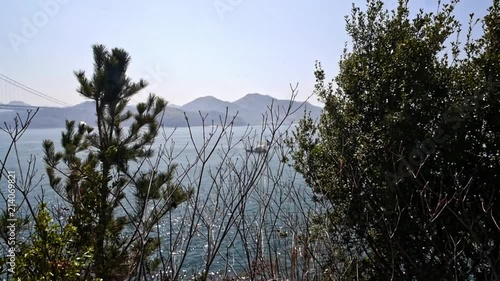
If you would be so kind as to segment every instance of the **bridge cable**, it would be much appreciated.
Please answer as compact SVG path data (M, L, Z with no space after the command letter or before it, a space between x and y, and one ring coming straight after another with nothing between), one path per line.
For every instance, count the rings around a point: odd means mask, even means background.
M12 79L2 74L0 74L0 79L14 86L32 94L45 99L63 106L71 106L71 105L65 102L49 96L38 91Z

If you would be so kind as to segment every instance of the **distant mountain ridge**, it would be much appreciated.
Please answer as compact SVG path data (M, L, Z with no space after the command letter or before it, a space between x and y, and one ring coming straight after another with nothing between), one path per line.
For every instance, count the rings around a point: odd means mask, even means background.
M201 116L205 117L204 124L219 124L221 119L228 113L230 120L234 118L233 122L235 126L255 125L262 124L263 120L263 114L268 112L272 104L273 111L280 116L284 116L286 109L290 108L293 113L287 118L286 122L296 122L304 116L304 110L310 111L312 118L318 118L322 109L307 102L300 102L294 101L291 105L289 100L280 100L267 95L251 93L233 102L224 101L212 96L206 96L198 98L181 106L168 106L163 117L163 125L167 127L187 127L186 116L189 121L189 126L200 126L203 124ZM95 109L94 102L87 101L76 105L67 107L46 107L40 108L36 116L32 121L31 128L61 128L65 127L65 120L74 120L78 122L83 121L90 125L95 124ZM0 120L13 120L16 111L25 117L26 110L16 109L17 110L3 111L0 112ZM8 104L15 105L29 106L27 103L15 101ZM131 105L128 109L135 112L135 105ZM130 124L123 124L126 126Z
M217 111L223 113L225 113L227 107L231 107L234 105L230 102L224 101L216 98L212 96L204 96L206 97L201 97L194 100L180 107L181 109L189 111Z
M8 103L4 105L17 106L32 106L22 101L11 101ZM2 103L0 103L0 104L4 104Z
M288 110L290 111L286 122L296 122L304 117L304 111L309 111L312 118L318 118L322 110L322 109L307 102L303 102L295 101L290 104L290 100L280 100L268 95L264 95L256 93L251 93L233 102L223 101L211 96L200 97L182 106L181 109L189 111L197 110L203 112L210 110L215 110L225 115L226 109L230 115L240 117L247 122L246 124L254 125L263 123L263 113L269 113L270 106L272 106L274 114L279 114L279 116L284 116Z

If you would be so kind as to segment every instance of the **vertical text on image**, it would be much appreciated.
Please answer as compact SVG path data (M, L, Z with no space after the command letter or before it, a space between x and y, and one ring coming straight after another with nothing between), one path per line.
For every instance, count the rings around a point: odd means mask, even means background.
M8 211L8 216L7 220L8 224L7 226L8 246L8 252L6 258L7 258L8 272L14 274L15 272L15 261L16 255L15 251L16 241L16 207L16 190L15 186L16 180L15 172L9 171L7 179L8 179L8 201L7 205Z

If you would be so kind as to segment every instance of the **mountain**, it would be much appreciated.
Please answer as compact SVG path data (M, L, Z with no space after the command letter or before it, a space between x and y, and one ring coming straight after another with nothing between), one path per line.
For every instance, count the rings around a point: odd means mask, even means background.
M12 101L8 103L7 104L7 105L18 106L31 106L31 105L26 103L22 101Z
M218 116L225 116L227 112L231 118L235 116L242 117L237 113L244 109L242 109L232 103L218 99L212 96L207 96L198 98L182 106L180 109L189 112L196 112L204 114L210 114L210 112L214 113ZM244 126L248 123L244 122ZM243 120L247 121L244 117Z
M198 98L182 106L178 107L168 106L163 117L163 124L167 127L183 127L187 126L186 119L187 117L190 126L201 126L203 123L201 116L205 117L204 124L220 124L220 118L225 116L227 111L234 125L239 126L263 124L263 114L269 111L268 109L273 103L273 111L283 117L285 111L290 107L292 112L286 121L290 123L299 121L304 115L304 110L310 111L313 118L317 118L320 114L322 109L307 102L295 102L291 103L287 100L279 100L267 95L252 93L245 96L233 102L224 101L211 96ZM93 101L89 101L68 107L46 107L40 108L36 116L32 121L30 128L61 128L65 127L65 120L74 120L77 122L83 121L90 125L95 124L95 106ZM22 117L26 115L26 109L14 109L16 110L0 111L0 120L12 120L18 112ZM8 104L15 105L21 105L28 106L28 104L16 101ZM135 106L129 106L128 110L135 111ZM130 120L124 126L130 125Z
M258 124L262 123L264 113L269 114L271 107L275 118L278 116L282 116L289 115L286 121L291 123L296 122L304 117L305 111L310 111L312 118L318 118L322 110L320 107L314 106L308 102L303 102L277 99L268 95L264 95L256 93L250 93L232 103L243 109L240 116L251 124ZM269 120L270 116L267 117Z
M71 106L71 108L76 109L84 109L95 110L95 102L93 101L85 101L87 102L83 102L74 106Z
M220 116L224 116L224 114L220 112L211 110L212 111L203 111L200 117L200 112L190 111L183 110L182 108L173 108L167 106L163 120L164 126L169 127L187 127L186 117L189 122L189 126L201 126L204 124L206 125L214 123L215 124L220 124ZM247 124L241 117L237 117L232 120L235 126L243 126ZM201 116L205 117L206 116L205 120L202 120Z
M272 102L276 100L276 99L268 95L264 95L256 93L250 93L232 103L239 105L243 107L247 107L253 106L262 107L266 106L271 105Z
M206 97L201 97L194 100L186 104L181 107L183 110L194 111L209 111L213 110L214 111L225 112L226 108L227 107L231 107L232 103L225 101L223 101L212 96L204 96Z
M69 107L43 107L39 109L36 115L32 120L30 128L64 128L66 120L75 120L77 123L83 121L92 126L96 122L94 102L85 102ZM186 118L187 116L190 126L201 126L203 122L200 116L199 112L187 111L167 106L162 122L167 127L187 127ZM27 111L24 109L11 109L9 110L0 110L0 120L11 122L18 112L23 120L27 117ZM208 116L204 122L207 124L215 123L220 124L219 116L224 114L216 111L207 111L202 114ZM248 124L242 119L238 117L233 120L234 125L240 126ZM127 108L133 112L136 111L135 106L130 106ZM124 126L129 126L131 122L130 120L124 123Z
M288 100L279 100L268 95L264 95L256 93L251 93L233 102L229 102L218 99L212 96L209 96L198 98L182 106L181 109L188 111L200 111L204 113L209 110L216 111L223 115L227 110L231 117L236 115L246 121L246 124L254 125L263 123L263 114L268 114L271 104L275 115L284 116L287 111L289 112L289 116L286 121L290 123L300 120L304 115L304 110L310 111L313 118L319 117L322 109L307 102L291 102Z

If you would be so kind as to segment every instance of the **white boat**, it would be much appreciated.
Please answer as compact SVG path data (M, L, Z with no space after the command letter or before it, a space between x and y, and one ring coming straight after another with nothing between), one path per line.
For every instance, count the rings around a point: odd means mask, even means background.
M254 148L255 147L250 146L250 148L247 148L246 151L248 153L263 153L267 152L271 144L271 142L267 140L266 139L266 144L264 144L262 143Z

